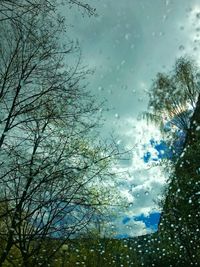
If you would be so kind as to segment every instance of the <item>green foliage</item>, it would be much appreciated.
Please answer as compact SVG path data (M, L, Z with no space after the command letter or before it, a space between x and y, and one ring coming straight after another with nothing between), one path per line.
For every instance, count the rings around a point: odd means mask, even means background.
M186 136L181 155L180 155L170 164L173 168L169 171L169 164L164 163L167 167L166 170L169 174L168 183L162 203L163 210L159 226L159 230L157 235L158 239L152 243L150 247L158 250L157 255L151 254L147 261L150 259L149 264L154 262L154 266L187 266L194 265L198 266L200 259L200 200L199 196L200 192L200 174L199 170L200 154L200 111L199 78L199 71L196 65L193 61L186 58L181 58L176 61L174 69L168 74L162 73L158 73L149 94L150 98L149 103L150 112L145 115L146 118L155 122L166 132L163 126L166 122L170 122L171 126L171 131L167 132L166 139L169 145L172 145L176 137L176 131L180 130L184 132Z
M189 109L194 109L197 99L199 91L199 73L197 68L194 62L186 58L181 58L176 61L174 69L170 74L162 73L158 73L154 81L151 89L149 93L149 98L150 98L148 107L150 111L146 112L145 116L149 120L154 121L162 127L164 122L169 121L176 118L176 127L187 130L188 128L188 116L183 114Z
M200 163L200 136L199 131L200 117L199 77L197 68L193 62L184 58L180 58L176 63L173 71L170 75L158 74L153 86L150 96L149 106L151 106L155 114L163 114L169 120L176 120L176 127L186 132L186 139L184 144L183 151L175 163L173 171L169 178L169 186L166 195L163 207L163 211L159 228L160 241L169 252L170 258L177 262L172 266L188 266L191 264L196 265L200 260L199 255L200 241L200 204L199 200L200 184L199 161ZM188 109L192 110L193 114L190 118L186 112ZM173 133L171 137L173 141Z

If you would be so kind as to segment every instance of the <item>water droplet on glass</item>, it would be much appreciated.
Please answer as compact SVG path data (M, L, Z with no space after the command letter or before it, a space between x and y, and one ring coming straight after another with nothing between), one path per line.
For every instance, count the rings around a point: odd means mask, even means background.
M128 88L128 86L126 85L122 85L122 89L127 90Z
M197 18L200 19L200 13L199 11L196 15Z
M180 51L182 51L186 48L182 45L180 45L179 48Z
M163 15L163 20L164 22L167 18L167 15Z
M170 3L170 1L168 0L166 0L166 5L167 7Z
M125 35L125 40L129 40L129 38L130 34L128 33L126 34Z

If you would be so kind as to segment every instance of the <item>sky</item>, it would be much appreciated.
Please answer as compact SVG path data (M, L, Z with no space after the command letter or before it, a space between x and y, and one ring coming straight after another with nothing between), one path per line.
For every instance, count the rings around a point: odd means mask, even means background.
M95 71L90 78L88 88L96 97L97 101L106 100L105 105L107 111L103 111L104 125L101 129L102 136L106 138L111 132L116 136L118 144L126 149L134 148L130 161L116 166L117 170L127 171L127 173L119 183L121 194L126 196L130 205L127 209L119 212L113 223L117 236L134 236L149 233L156 230L160 211L158 203L162 196L167 177L159 166L155 164L162 156L164 148L160 142L162 138L158 129L153 125L149 125L143 120L139 119L141 113L147 109L148 99L148 91L151 87L153 80L158 72L167 72L171 70L177 57L188 55L200 63L200 0L92 0L87 2L96 8L98 16L89 17L81 16L79 11L73 10L61 10L70 26L68 30L70 37L78 40L82 51L82 63ZM157 142L157 148L151 144Z

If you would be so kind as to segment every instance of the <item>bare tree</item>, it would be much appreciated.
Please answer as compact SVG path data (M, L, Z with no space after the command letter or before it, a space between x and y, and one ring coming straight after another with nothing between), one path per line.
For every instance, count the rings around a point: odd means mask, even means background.
M50 0L17 0L19 1L11 0L1 0L0 7L0 21L7 21L9 20L13 22L19 22L24 24L25 26L28 22L29 24L27 15L40 14L41 14L42 11L46 16L50 16L52 20L56 18L56 16L55 12L59 5L67 6L70 8L74 6L75 7L79 9L82 13L82 14L86 14L90 16L96 15L96 9L92 7L86 1L78 0L68 0L64 1ZM23 21L22 23L22 19L23 17Z
M119 158L120 154L115 143L107 145L98 142L94 131L99 119L99 106L86 90L84 80L89 72L81 66L80 52L77 46L70 41L63 46L59 44L59 35L63 28L63 20L59 17L52 21L48 14L55 11L52 2L47 3L46 14L39 4L44 5L45 1L30 1L26 0L17 2L9 0L3 0L0 6L1 21L0 32L1 41L0 48L0 106L1 110L0 127L0 162L1 166L0 177L0 200L3 206L0 212L1 221L0 236L2 247L0 258L0 267L7 261L15 265L13 251L17 250L19 255L18 261L25 266L41 266L47 264L46 259L41 258L41 251L47 238L60 239L49 254L49 259L53 256L65 240L76 234L86 227L104 202L101 193L98 189L98 185L113 177L111 169L114 156ZM90 7L78 1L68 1L90 11ZM66 57L70 63L66 66Z

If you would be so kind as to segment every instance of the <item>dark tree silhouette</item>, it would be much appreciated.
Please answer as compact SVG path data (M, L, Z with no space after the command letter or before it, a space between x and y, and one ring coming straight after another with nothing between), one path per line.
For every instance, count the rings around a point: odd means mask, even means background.
M200 227L200 201L199 197L200 187L200 174L199 170L200 154L200 144L199 140L200 136L200 101L199 74L198 70L193 61L183 58L177 60L174 70L169 74L159 74L155 80L150 95L150 100L149 105L152 109L152 113L148 117L152 119L156 118L157 122L164 124L164 120L168 120L173 121L173 118L176 118L174 126L176 131L178 129L185 132L185 140L182 148L182 152L171 165L171 173L169 179L169 183L164 201L162 214L159 226L159 234L163 243L169 248L174 251L172 254L172 261L177 262L178 266L190 264L197 265L200 259L200 235L199 231ZM174 136L172 132L171 137L172 143Z
M9 262L26 266L45 266L59 249L66 240L82 231L92 221L94 216L102 211L102 205L108 205L111 192L101 186L101 190L98 189L98 185L113 177L112 168L113 159L121 156L114 141L108 144L98 141L97 134L94 129L98 125L100 104L88 93L84 81L90 72L81 66L80 51L76 44L70 41L63 46L59 42L60 34L65 29L64 20L56 14L56 1L24 0L20 1L4 0L0 4L0 36L1 40L0 49L0 107L1 111L0 126L0 201L2 205L0 212L0 267ZM67 1L67 5L76 5L92 15L94 11L90 6L80 1ZM48 238L60 240L48 251L48 260L42 253ZM67 60L72 62L72 57L75 64L66 65Z

